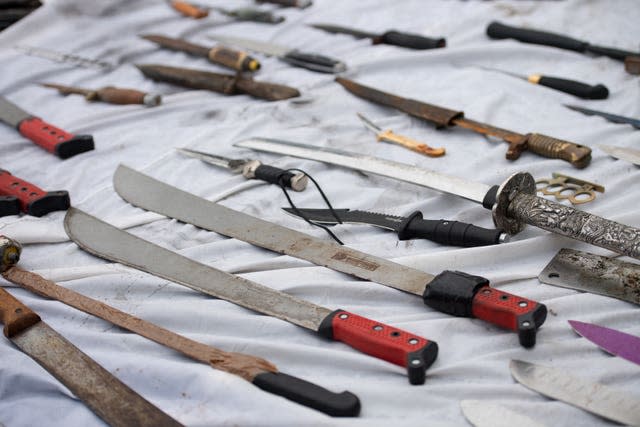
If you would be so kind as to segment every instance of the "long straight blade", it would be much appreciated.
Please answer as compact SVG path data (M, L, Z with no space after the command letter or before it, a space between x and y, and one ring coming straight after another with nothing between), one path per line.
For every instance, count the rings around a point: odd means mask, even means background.
M598 383L593 383L580 378L568 375L565 369L551 368L518 360L512 360L510 364L511 373L516 380L527 387L546 396L565 402L608 419L627 425L640 426L640 399L629 394Z
M268 55L280 57L285 55L293 49L287 47L271 43L263 42L256 40L237 37L217 35L211 35L208 37L219 42L226 44L261 53Z
M233 144L236 146L319 161L388 177L419 185L439 191L455 195L480 204L491 187L481 183L469 181L411 165L326 147L320 147L288 141L263 138L252 138Z
M17 128L20 122L32 115L23 110L2 96L0 94L0 120L13 127Z
M31 357L68 388L100 417L112 426L181 426L181 425L142 397L119 380L42 321L41 321L11 338L15 345Z
M432 275L380 258L296 231L228 208L183 191L120 164L114 175L114 188L123 199L136 206L162 214L182 221L280 253L307 260L313 263L421 296L429 282L433 279Z
M578 334L592 342L605 351L613 355L623 358L636 364L640 365L640 337L621 332L617 330L589 323L569 320L570 325Z
M616 158L627 161L636 165L640 165L640 150L633 149L625 147L612 146L608 145L599 145L599 148L608 154Z
M196 158L209 164L228 169L235 173L240 172L245 164L249 162L249 160L243 159L233 159L222 156L212 154L186 148L177 148L175 149L184 155L191 157Z
M88 252L103 258L129 266L183 285L190 288L225 300L252 310L285 320L308 329L317 331L323 319L333 311L311 303L197 262L119 229L75 208L71 208L67 212L64 225L68 235L79 246ZM162 193L154 193L158 199L164 198Z

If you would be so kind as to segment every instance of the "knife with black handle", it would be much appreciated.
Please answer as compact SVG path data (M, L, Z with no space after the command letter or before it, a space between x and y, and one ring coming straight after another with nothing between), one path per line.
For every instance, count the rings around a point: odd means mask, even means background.
M372 39L374 44L386 44L420 50L432 49L437 48L442 48L446 46L446 40L443 38L430 38L419 35L390 30Z
M0 169L0 216L13 215L17 215L21 211L29 215L40 217L52 211L69 209L70 204L69 194L65 191L59 191L47 192L32 184L10 174L8 171Z
M529 81L556 90L560 91L585 99L606 99L609 94L608 88L602 84L592 85L573 80L563 78L540 75L529 76Z

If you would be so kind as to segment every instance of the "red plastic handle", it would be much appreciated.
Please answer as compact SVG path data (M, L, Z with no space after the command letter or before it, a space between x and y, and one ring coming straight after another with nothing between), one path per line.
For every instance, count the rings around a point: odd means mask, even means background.
M536 330L545 320L547 311L545 306L535 301L520 297L491 287L487 285L478 289L475 294L472 303L472 312L473 316L504 328L518 332L521 344L525 347L531 347L535 344Z
M94 149L93 138L89 135L74 135L52 125L36 117L31 117L20 122L18 129L21 134L39 146L63 159L67 158L80 153Z
M65 191L47 192L32 184L10 174L8 171L0 169L0 195L7 196L13 196L17 198L19 202L21 211L36 216L41 216L53 210L66 210L70 204L68 193Z
M355 314L342 310L335 310L323 322L320 332L324 335L346 344L367 354L407 368L409 379L412 384L423 384L425 380L425 370L433 363L437 356L438 348L436 343L408 332Z

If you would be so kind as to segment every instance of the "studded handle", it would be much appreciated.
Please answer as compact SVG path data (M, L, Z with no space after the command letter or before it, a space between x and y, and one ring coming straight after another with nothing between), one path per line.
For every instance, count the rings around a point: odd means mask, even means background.
M425 370L435 361L438 351L437 343L402 330L343 310L336 310L326 317L320 326L319 333L325 337L345 343L356 349L372 356L407 368L408 375L410 383L416 385L425 383Z
M88 135L74 135L52 125L36 117L31 117L19 122L18 129L21 134L46 150L63 159L88 151L93 150L94 144L92 136Z

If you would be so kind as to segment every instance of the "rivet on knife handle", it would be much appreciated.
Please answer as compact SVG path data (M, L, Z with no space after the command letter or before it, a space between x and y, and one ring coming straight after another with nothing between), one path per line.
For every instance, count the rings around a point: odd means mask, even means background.
M57 210L66 210L70 205L69 194L65 191L61 191L47 192L32 184L10 174L8 171L0 169L0 196L12 196L17 198L19 202L20 208L24 213L38 217Z
M417 385L425 383L425 370L437 359L438 347L436 343L397 328L339 309L331 313L323 320L318 332L325 337L342 342L370 355L407 368L410 384Z
M1 321L4 325L3 333L8 338L10 338L40 321L40 317L34 312L15 298L0 286L0 317Z
M488 279L456 271L444 271L435 277L426 288L423 298L425 304L442 312L461 317L475 317L509 330L517 331L521 345L528 348L535 346L537 329L543 324L546 318L547 310L545 305L511 294L490 287Z

